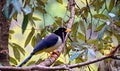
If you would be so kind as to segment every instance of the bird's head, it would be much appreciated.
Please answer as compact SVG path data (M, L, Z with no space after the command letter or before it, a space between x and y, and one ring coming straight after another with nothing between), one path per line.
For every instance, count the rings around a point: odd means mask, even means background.
M54 33L59 36L61 37L62 41L63 41L66 35L66 33L71 31L72 30L67 28L61 27L57 29Z

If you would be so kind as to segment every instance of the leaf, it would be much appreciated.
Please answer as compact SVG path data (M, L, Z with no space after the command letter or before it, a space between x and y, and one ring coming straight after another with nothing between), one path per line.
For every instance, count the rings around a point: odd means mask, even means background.
M11 0L7 0L5 4L3 9L3 13L6 19L9 19L9 6L11 2Z
M19 13L21 13L22 5L22 0L11 0L11 3L16 11Z
M32 17L33 20L37 21L41 21L41 19L37 17Z
M74 36L74 40L76 40L78 38L76 37L77 35L79 24L78 22L77 22L73 24L72 29L72 36Z
M119 27L120 27L120 21L116 22L114 24Z
M86 43L91 44L97 44L98 42L98 40L96 39L91 39L86 41L88 42Z
M117 37L113 35L111 37L115 47L118 46L119 43Z
M32 12L32 8L31 10L30 6L26 5L24 9L22 10L25 12L25 16L26 15Z
M105 28L104 28L99 32L98 37L99 42L102 38L104 34L105 30Z
M19 45L15 43L12 43L19 51L20 52L24 55L25 55L25 50Z
M80 28L83 33L85 33L86 29L85 25L83 21L78 22L80 23Z
M35 63L37 61L30 61L27 63L27 67L28 66Z
M17 65L18 64L15 58L11 57L10 58L10 62L14 64L15 65Z
M63 1L61 0L56 0L58 3L63 4Z
M108 17L103 14L96 14L92 16L95 18L99 18L104 20L109 19Z
M12 18L15 13L16 12L14 8L13 8L11 13L10 14L9 18ZM14 16L14 18L15 18L15 17ZM16 18L17 18L17 17L16 16Z
M109 12L113 9L115 2L115 0L110 0L109 9L108 8Z
M31 43L32 47L35 47L36 41L37 41L35 36L33 36Z
M89 23L88 28L87 26L87 30L90 29L92 29L92 23Z
M14 34L15 33L14 30L9 30L10 35L11 34Z
M19 61L20 61L20 54L18 49L16 48L18 47L13 46L13 50L15 58Z
M25 42L25 46L23 47L26 47L30 41L32 37L35 32L35 29L33 27L27 38Z
M22 33L23 35L27 27L28 23L28 15L24 15L24 18L22 24Z
M79 55L83 53L83 51L77 51L79 52L75 52L70 56L69 60L71 61L78 57Z
M99 31L107 24L105 23L104 23L100 25L94 30L94 32L98 32Z
M96 56L95 52L94 51L94 50L89 48L88 51L88 60L91 60L95 58Z
M82 40L85 41L85 37L82 33L78 32L78 36L77 37Z

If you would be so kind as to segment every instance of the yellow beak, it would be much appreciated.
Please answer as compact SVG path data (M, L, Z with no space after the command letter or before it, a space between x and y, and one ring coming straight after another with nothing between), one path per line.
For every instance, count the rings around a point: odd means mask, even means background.
M67 28L65 32L70 32L72 30L68 28Z

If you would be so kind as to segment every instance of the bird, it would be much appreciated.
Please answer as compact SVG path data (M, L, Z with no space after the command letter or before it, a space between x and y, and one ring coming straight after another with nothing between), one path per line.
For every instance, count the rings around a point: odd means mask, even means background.
M30 54L23 62L18 65L18 67L21 67L22 66L30 60L33 55L38 53L39 51L39 53L44 52L48 52L48 53L52 52L60 46L64 41L65 35L66 37L67 32L70 32L71 30L72 29L61 27L59 28L52 33L48 36L43 39L37 43L33 50Z

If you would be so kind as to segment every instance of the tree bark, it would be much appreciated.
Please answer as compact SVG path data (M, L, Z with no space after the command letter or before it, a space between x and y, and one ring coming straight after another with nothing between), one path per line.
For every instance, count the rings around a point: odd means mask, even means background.
M9 57L8 44L9 31L9 27L10 23L8 20L6 20L3 14L2 10L5 4L6 0L0 0L0 64L5 66L9 66L10 65L9 62Z

